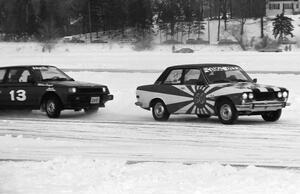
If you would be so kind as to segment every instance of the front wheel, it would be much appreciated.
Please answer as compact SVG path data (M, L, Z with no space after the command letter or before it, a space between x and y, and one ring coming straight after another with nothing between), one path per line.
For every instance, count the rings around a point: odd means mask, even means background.
M155 102L152 108L152 114L154 119L158 121L167 121L169 118L170 114L167 109L166 105L161 101L156 101L158 102Z
M262 114L262 117L265 121L270 122L274 122L279 120L281 116L282 112L282 110L280 109L276 111L274 111L266 112Z
M220 121L224 124L233 124L237 121L238 117L238 113L233 103L229 100L223 100L223 101L219 103L218 108L218 117Z
M62 109L61 104L58 98L56 97L52 97L50 98L46 101L45 108L47 114L49 118L58 118L60 115Z

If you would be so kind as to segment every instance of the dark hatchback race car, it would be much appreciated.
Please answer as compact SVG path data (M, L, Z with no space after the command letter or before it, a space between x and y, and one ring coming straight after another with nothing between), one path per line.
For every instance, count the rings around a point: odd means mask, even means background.
M198 64L194 65L183 65L170 67L165 70L153 85L138 86L136 94L137 100L136 105L148 110L152 110L152 114L155 120L162 121L168 120L170 114L196 114L200 118L208 118L212 116L217 116L222 123L227 124L232 124L237 120L239 115L261 115L265 121L274 122L280 118L282 111L288 104L287 102L289 94L288 90L284 88L258 84L256 79L252 80L247 73L238 66L234 65L220 64Z
M113 99L113 94L111 96L107 86L103 85L88 83L74 81L73 79L57 68L53 66L16 66L12 67L0 67L0 109L5 110L40 110L45 111L50 118L55 118L59 117L62 110L68 109L77 111L84 110L88 113L96 112L99 107L104 107L106 102Z

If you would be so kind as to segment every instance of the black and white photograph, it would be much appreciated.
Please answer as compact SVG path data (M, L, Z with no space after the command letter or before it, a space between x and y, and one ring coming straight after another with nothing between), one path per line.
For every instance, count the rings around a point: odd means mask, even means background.
M295 194L300 193L300 0L0 0L0 194Z

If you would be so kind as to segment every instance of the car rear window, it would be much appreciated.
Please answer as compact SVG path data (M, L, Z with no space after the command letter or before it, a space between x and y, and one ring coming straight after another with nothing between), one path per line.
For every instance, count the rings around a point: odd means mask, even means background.
M164 84L179 84L181 83L182 73L183 75L183 70L181 69L174 69L176 70L172 70L169 74L164 82Z
M2 83L3 82L6 71L5 69L1 69L0 72L0 83Z
M26 69L22 68L18 68L14 69L10 69L9 71L8 78L8 83L23 83L21 82L25 83L28 82L28 77L30 76L30 72Z

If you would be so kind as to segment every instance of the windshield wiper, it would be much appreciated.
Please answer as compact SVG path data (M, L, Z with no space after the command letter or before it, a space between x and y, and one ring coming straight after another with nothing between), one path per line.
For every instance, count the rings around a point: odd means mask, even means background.
M239 82L250 82L248 80L240 79L233 79L230 81Z
M70 79L58 77L53 77L51 78L44 79L41 81L67 81Z
M213 83L227 83L231 81L229 80L215 80L217 81L213 81Z

